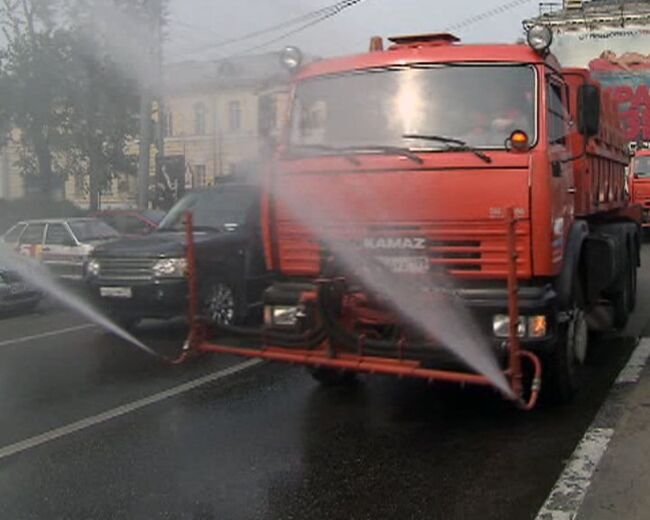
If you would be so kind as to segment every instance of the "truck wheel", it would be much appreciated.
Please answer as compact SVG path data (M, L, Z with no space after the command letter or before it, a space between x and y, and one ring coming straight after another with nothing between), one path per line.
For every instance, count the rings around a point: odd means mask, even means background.
M543 388L552 402L559 404L567 403L572 400L579 387L580 381L580 370L585 361L588 344L588 327L584 312L577 308L572 311L568 323L559 324L558 337L555 347L545 360L544 367L544 381Z
M634 311L636 307L637 299L637 286L638 282L637 277L637 250L636 245L633 245L630 253L629 264L630 285L629 304L629 311L630 313Z
M222 325L236 325L240 320L240 306L236 291L228 284L221 282L214 282L208 288L202 300L202 312L211 323Z
M633 296L632 293L634 289L633 286L635 284L632 273L635 270L626 265L622 278L621 287L618 292L614 293L611 299L613 308L613 325L615 329L620 330L624 329L628 321L630 313Z
M357 378L355 373L346 371L339 371L334 369L324 368L307 368L312 377L322 385L327 387L348 386L357 383Z

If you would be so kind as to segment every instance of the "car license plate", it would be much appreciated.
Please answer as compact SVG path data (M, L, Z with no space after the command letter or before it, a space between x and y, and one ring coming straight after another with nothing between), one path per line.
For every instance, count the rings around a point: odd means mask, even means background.
M402 274L423 274L428 272L430 268L429 258L426 256L377 256L377 260L392 272Z
M132 298L132 291L131 287L100 287L100 296L106 298L121 298L125 299Z

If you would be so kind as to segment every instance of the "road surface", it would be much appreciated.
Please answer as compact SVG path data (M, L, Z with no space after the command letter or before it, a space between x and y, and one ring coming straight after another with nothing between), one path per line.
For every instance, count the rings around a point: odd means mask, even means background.
M584 390L570 407L543 407L532 413L516 412L490 391L454 388L382 378L370 378L353 388L323 389L301 369L213 356L179 367L169 367L53 305L35 314L0 319L0 517L10 519L347 519L525 519L534 519L572 451L607 395L611 383L629 356L650 315L650 270L640 273L639 305L624 337L603 338L591 347ZM183 343L183 324L150 324L138 331L139 338L157 350L171 354ZM650 265L650 246L643 250L645 265Z

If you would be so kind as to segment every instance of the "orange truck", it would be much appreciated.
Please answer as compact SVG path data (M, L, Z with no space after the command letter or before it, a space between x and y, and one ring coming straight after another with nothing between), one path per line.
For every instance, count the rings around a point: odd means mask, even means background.
M641 148L636 150L630 165L629 186L630 184L630 195L633 202L641 207L643 211L643 216L642 225L644 229L650 227L650 149Z
M299 50L289 47L282 58L294 72L286 134L265 179L262 219L268 268L277 276L266 294L261 347L237 348L206 341L196 318L190 348L307 365L315 378L328 385L348 381L358 372L489 385L491 381L449 353L462 328L429 330L426 317L449 311L440 301L462 302L475 336L481 336L520 401L539 390L539 380L524 388L529 360L537 376L543 367L543 391L557 400L569 400L578 388L580 367L586 357L589 327L623 327L634 306L640 243L640 208L630 204L625 188L628 158L615 104L584 69L563 69L548 49L551 37L547 28L535 26L528 31L528 45L463 45L452 35L440 34L391 38L387 48L375 37L368 53L319 61L303 66ZM419 302L407 310L386 296L402 280ZM360 274L366 261L386 275L386 286ZM412 320L430 297L437 299L421 320Z

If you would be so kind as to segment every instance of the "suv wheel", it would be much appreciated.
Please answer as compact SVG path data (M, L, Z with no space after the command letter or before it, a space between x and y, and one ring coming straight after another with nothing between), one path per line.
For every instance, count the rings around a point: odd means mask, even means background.
M239 317L238 308L238 302L235 291L228 285L222 282L216 282L211 285L207 291L203 299L203 313L210 322L221 325L235 325L238 321Z

